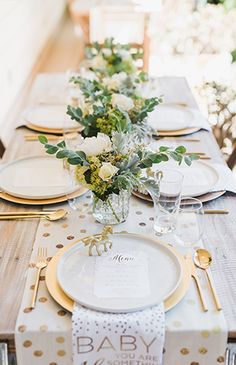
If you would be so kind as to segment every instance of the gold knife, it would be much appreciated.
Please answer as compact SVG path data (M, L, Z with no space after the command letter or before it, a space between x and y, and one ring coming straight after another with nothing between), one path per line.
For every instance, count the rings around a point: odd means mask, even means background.
M204 212L204 214L229 214L229 210L225 209L205 209Z
M208 308L203 294L200 282L197 275L197 271L195 266L193 260L192 256L189 254L185 256L186 259L190 269L191 275L195 282L197 288L201 303L203 311L206 312L208 311Z

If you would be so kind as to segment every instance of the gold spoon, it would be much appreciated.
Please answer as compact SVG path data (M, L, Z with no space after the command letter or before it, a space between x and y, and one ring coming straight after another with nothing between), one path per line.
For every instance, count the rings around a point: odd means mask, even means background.
M213 284L212 278L208 269L210 266L212 262L212 257L210 253L205 249L197 249L194 254L194 262L197 267L203 270L205 270L207 277L211 290L215 303L217 309L219 312L222 308L219 301L216 291Z
M25 215L46 215L54 213L57 213L58 215L62 215L62 217L68 213L65 209L57 209L59 210L54 210L36 211L14 211L4 212L0 212L0 217L3 216L8 216Z
M11 215L3 214L5 215L0 215L0 220L10 220L17 219L36 218L43 218L50 221L55 221L64 218L68 213L68 212L62 209L57 211L44 214L46 213L44 212L38 212L35 214L26 214L18 213L14 215L9 214Z

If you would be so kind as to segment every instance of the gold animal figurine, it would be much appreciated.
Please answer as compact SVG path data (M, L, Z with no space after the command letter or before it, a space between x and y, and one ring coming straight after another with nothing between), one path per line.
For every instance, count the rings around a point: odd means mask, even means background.
M108 246L110 250L112 247L112 240L111 242L108 235L113 233L113 228L110 226L105 226L102 231L102 233L94 235L90 237L83 239L82 241L86 247L87 246L89 245L89 248L88 253L89 251L89 256L92 256L93 255L92 251L95 246L95 248L98 255L99 256L103 255L100 249L100 246L103 245L103 248L105 252L108 252Z

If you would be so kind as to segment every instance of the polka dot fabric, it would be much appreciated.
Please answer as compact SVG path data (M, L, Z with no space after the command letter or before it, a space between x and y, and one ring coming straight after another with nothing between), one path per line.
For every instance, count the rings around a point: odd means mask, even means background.
M80 364L88 360L93 364L97 362L99 358L105 358L107 363L112 362L118 359L119 361L132 359L134 361L142 361L147 358L155 360L155 365L161 365L163 352L165 329L164 308L163 304L138 312L113 314L94 311L75 303L72 319L73 360L75 364Z
M18 365L72 365L72 319L70 314L54 301L47 290L45 280L45 269L41 274L39 289L35 309L31 311L29 307L34 286L36 273L35 265L38 247L47 247L49 260L62 248L71 243L78 238L101 232L102 225L94 221L91 210L91 203L89 193L81 197L77 206L79 210L71 213L66 219L55 222L46 222L42 220L39 224L27 274L25 289L16 324L15 335ZM192 364L209 365L218 365L224 362L224 353L227 341L227 330L222 312L217 312L211 299L204 273L199 271L198 273L209 308L207 313L202 312L197 291L192 281L186 296L177 306L165 314L165 339L163 361L163 365L188 365ZM117 323L112 321L107 322L103 315L95 311L86 310L83 308L81 319L82 323L78 322L76 330L78 335L83 333L85 337L93 330L93 344L98 356L96 365L157 365L157 361L151 357L146 357L133 361L134 352L125 350L125 343L135 341L129 337L120 337L132 334L136 339L136 344L139 351L145 354L145 345L140 337L141 329L143 341L149 344L155 335L161 341L159 322L144 311L136 314L121 316ZM153 206L136 198L131 198L130 205L130 211L127 221L113 228L118 232L124 231L153 236ZM100 356L101 353L112 353L111 346L114 346L112 361L108 362L107 356ZM90 359L91 351L83 355L89 365L95 365ZM79 346L83 345L88 347L89 339L79 340ZM154 348L155 341L150 347L149 351L160 351ZM102 344L104 337L100 336L100 331L108 337ZM156 313L154 309L148 309L147 313ZM68 209L67 204L56 207ZM76 362L76 365L82 365L84 361ZM135 321L136 315L141 317L137 319L139 326ZM171 243L171 236L167 241ZM55 205L50 208L55 210ZM119 346L123 346L121 351ZM107 351L104 347L108 347Z

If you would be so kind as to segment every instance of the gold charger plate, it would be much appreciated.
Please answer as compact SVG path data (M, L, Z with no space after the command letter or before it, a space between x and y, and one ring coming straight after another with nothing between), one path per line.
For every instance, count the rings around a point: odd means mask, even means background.
M158 137L171 136L182 136L191 134L196 132L200 130L202 128L197 127L193 127L191 128L186 128L178 130L173 131L165 130L167 131L161 130L163 131L156 131L158 132L154 135Z
M223 191L214 192L210 192L197 197L202 203L208 202L214 200L218 198L227 192L225 191L227 190L221 190ZM132 191L132 194L137 197L141 199L152 203L153 202L151 197L148 193L147 195L139 192L137 191Z
M45 281L46 279L46 285L49 292L53 299L65 309L72 313L74 302L71 298L66 295L59 285L57 279L57 266L62 255L74 245L82 239L79 239L63 248L58 251L56 255L52 258L47 267ZM190 284L191 274L186 262L183 256L179 253L172 247L169 244L168 247L177 257L181 265L182 269L182 278L180 284L172 295L164 301L165 311L170 310L180 302L186 294ZM164 244L155 239L150 239L157 243L162 245Z
M44 133L59 134L63 134L65 130L62 128L50 128L42 127L35 125L31 123L27 123L29 124L24 125L28 128L34 131ZM66 132L81 132L83 130L83 126L79 126L78 128L72 128L66 129Z
M68 197L66 196L62 196L54 198L48 199L34 200L36 199L28 199L16 197L13 196L3 192L0 192L0 198L1 198L7 201L19 204L32 205L46 205L64 202L67 201ZM70 199L72 199L81 196L86 193L89 190L81 186L81 188L77 190L73 193L70 193Z

